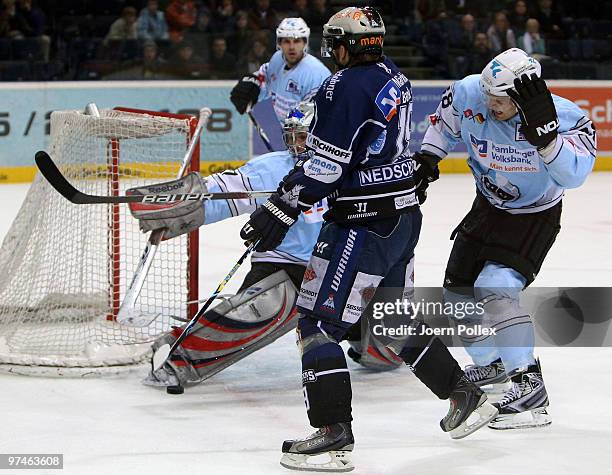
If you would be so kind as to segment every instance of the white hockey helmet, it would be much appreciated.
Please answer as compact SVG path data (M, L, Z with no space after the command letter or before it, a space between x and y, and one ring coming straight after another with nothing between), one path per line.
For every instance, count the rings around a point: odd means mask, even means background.
M294 157L303 153L307 150L305 144L310 125L314 117L314 113L315 107L313 102L301 101L295 108L290 111L284 120L282 128L283 132L283 140L287 148Z
M535 73L539 78L541 75L541 65L537 60L531 57L523 50L516 48L511 48L501 53L491 60L483 70L480 76L480 85L483 92L491 96L507 96L506 90L514 88L514 79L519 78L524 74L530 76Z
M303 38L305 42L305 53L307 49L310 32L310 30L304 19L297 17L289 17L282 20L276 30L277 49L280 49L280 40L283 38L295 38L293 39Z
M339 44L343 44L351 55L363 53L378 55L382 54L383 43L386 30L380 13L374 7L348 7L333 15L323 27L323 36L321 46L321 57L331 57L333 49Z

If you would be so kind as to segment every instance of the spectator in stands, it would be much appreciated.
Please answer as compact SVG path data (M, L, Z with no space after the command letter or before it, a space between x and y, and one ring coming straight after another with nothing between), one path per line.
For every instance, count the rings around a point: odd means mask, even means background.
M191 42L184 40L175 46L174 51L168 63L168 70L171 71L173 76L184 78L196 78L201 76L205 65L201 57L195 53L195 48Z
M487 34L483 33L477 33L475 37L474 43L470 53L468 56L468 69L467 74L480 74L484 68L492 58L494 54L491 48Z
M196 25L192 28L194 32L206 34L211 33L212 29L212 21L213 13L210 9L207 4L203 4L198 7L197 14Z
M434 68L438 77L448 78L448 46L449 48L448 33L449 29L447 23L447 16L445 12L441 12L437 18L428 21L425 25L425 33L423 36L423 51L426 57L427 65Z
M148 40L143 43L143 53L142 76L143 79L161 79L166 77L164 71L166 62L158 56L158 48L156 42L152 40Z
M316 32L322 31L322 27L329 19L332 16L333 12L327 5L327 0L312 0L312 5L309 10L311 11L306 18L302 17L310 27L311 31Z
M46 24L46 17L43 11L37 6L33 4L33 0L18 0L15 10L15 17L19 25L19 29L24 37L36 39L40 47L40 57L36 58L48 62L49 58L51 40L49 36L45 34Z
M526 21L526 31L524 35L519 38L518 43L519 48L523 49L527 54L539 60L546 55L546 51L544 39L541 36L539 30L539 23L537 19L531 18Z
M470 14L466 14L461 17L461 25L460 34L458 38L454 39L453 43L453 47L466 51L470 51L474 43L476 32L477 34L476 26L476 22L474 16Z
M105 44L113 40L124 40L137 39L137 27L136 23L137 19L137 12L135 8L130 6L125 6L121 13L121 17L119 18L111 24L109 31L104 40Z
M490 46L494 54L495 55L510 48L516 47L516 38L514 32L510 27L507 15L502 11L495 12L494 23L487 29L487 35L489 39Z
M292 10L291 8L285 17L294 17L298 18L306 19L309 13L308 4L308 0L293 0Z
M248 52L246 58L246 66L245 71L255 71L259 70L260 66L266 62L267 62L271 54L268 50L266 44L263 40L259 39L255 39L252 44L251 48Z
M538 0L534 16L539 22L542 33L548 38L563 38L563 32L561 28L562 18L562 13L559 6L553 3L553 0Z
M137 21L137 33L139 39L165 40L169 38L167 22L163 12L159 11L158 6L158 0L148 0L145 8L142 9Z
M219 36L213 39L211 53L211 60L212 70L211 79L226 79L233 78L237 75L236 66L237 60L235 56L227 52L227 44L224 37Z
M168 26L170 39L175 43L179 43L184 39L185 33L195 25L198 11L193 0L172 0L166 9L165 14Z
M515 35L520 36L525 32L525 28L526 22L529 17L528 8L527 4L525 0L516 0L514 4L513 8L509 16L510 27L511 27L515 34Z
M248 23L247 13L241 9L240 11L236 12L236 18L235 29L233 33L227 36L227 49L239 59L240 65L241 70L246 64L246 56L252 42L252 33L247 29Z
M426 23L432 20L438 19L441 13L446 11L446 6L444 0L417 0L416 5L415 13L417 14L417 22L420 18L421 23Z
M210 27L213 33L227 35L232 33L235 31L236 25L235 11L236 9L233 0L222 0L215 11L212 18Z
M8 38L24 38L28 27L24 17L18 13L15 0L2 0L0 19L0 36Z
M251 9L248 15L248 26L250 30L274 30L279 22L278 13L270 7L270 0L256 0L256 6Z

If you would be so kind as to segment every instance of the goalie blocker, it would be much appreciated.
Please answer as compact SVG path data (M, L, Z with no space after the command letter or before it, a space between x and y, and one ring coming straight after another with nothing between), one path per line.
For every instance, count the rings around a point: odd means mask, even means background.
M141 232L149 232L161 228L165 229L163 240L167 240L192 231L204 224L204 208L201 201L176 201L168 203L161 203L137 202L129 203L129 209L134 218L138 219ZM198 173L192 172L182 178L168 182L133 188L127 190L127 196L166 194L188 195L193 194L208 194L207 184Z

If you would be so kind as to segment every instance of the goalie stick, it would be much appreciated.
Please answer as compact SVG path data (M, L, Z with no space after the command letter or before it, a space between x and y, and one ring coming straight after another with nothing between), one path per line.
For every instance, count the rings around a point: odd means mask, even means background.
M140 259L128 288L119 308L116 318L117 322L129 326L135 326L139 327L148 325L160 315L146 313L136 310L136 302L141 291L159 246L165 233L165 228L153 230L150 234ZM177 174L177 179L181 178L189 166L197 144L199 144L199 138L203 129L212 113L212 109L207 108L200 109L198 122L196 128L191 137L186 151L182 160L180 168Z
M48 154L44 151L38 151L35 156L35 162L41 173L54 189L73 204L98 204L121 203L125 204L137 202L148 203L167 203L181 201L194 201L240 199L266 198L273 194L276 190L258 191L230 192L208 193L178 194L121 195L117 196L103 196L86 194L76 189L64 176Z
M216 289L196 314L192 318L184 328L179 336L172 345L166 344L159 347L152 357L152 370L155 371L162 367L165 362L169 358L182 342L189 334L191 330L197 322L205 313L213 302L219 295L225 286L242 264L247 257L255 248L258 244L259 240L249 243L246 250L229 272L219 284Z
M141 291L156 253L165 233L165 228L153 230L150 234L140 259L128 288L119 308L116 318L117 322L124 325L140 327L148 325L160 315L146 313L136 310L136 302ZM180 167L177 175L177 179L181 178L189 166L194 152L202 131L212 113L212 109L207 108L200 109L198 122L196 128L191 137Z

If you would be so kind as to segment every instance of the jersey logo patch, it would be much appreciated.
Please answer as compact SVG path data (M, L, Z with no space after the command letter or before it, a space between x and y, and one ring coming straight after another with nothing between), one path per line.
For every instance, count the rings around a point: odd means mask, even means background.
M287 91L291 93L298 94L300 93L300 88L299 86L294 80L290 79L287 84L286 89Z
M471 134L470 135L470 139L472 147L479 157L484 158L488 157L487 156L488 148L488 144L486 140L481 140L475 137Z
M378 93L375 100L377 106L385 117L388 122L397 114L398 108L401 101L401 91L390 79Z
M369 154L379 154L382 150L385 144L387 132L386 130L383 130L379 136L368 146L367 150Z
M482 113L477 113L479 114L474 115L472 109L468 109L463 112L465 118L467 118L480 124L482 124L485 120L485 119Z

